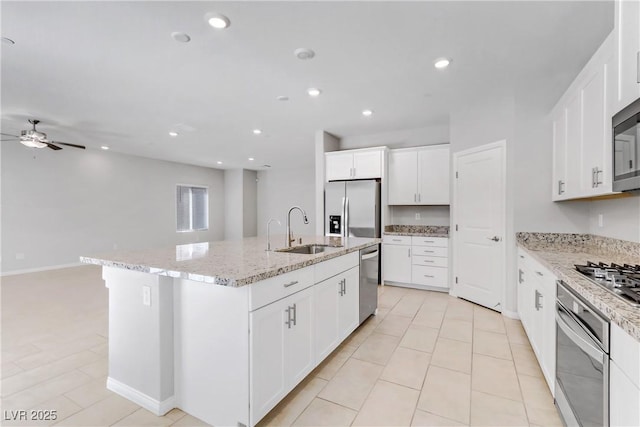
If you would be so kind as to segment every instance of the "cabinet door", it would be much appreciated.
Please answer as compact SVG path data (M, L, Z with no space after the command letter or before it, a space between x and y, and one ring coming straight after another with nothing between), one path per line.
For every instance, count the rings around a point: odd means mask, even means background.
M280 401L288 391L285 378L284 367L284 356L285 352L284 339L287 304L282 300L250 313L250 373L251 383L250 392L252 420L259 420Z
M371 151L357 152L353 153L353 162L354 174L353 178L359 179L370 178L381 178L382 174L382 151Z
M555 308L556 286L556 278L552 276L544 278L544 289L541 312L543 320L540 336L542 340L542 350L543 354L542 361L543 371L552 395L555 395L556 356L556 331ZM551 274L546 271L545 274Z
M563 200L566 196L566 158L567 154L566 133L566 108L560 108L553 119L553 171L552 194L552 200Z
M326 181L338 180L351 179L353 171L353 153L325 153L326 173Z
M618 54L618 81L616 111L620 110L632 102L640 96L640 86L638 83L638 56L640 49L640 2L633 0L619 0L615 2L615 31L617 32Z
M640 391L618 366L614 361L611 361L609 374L610 382L610 397L609 395L610 407L609 413L611 426L640 426Z
M388 191L388 205L413 205L417 204L417 183L418 179L417 166L417 151L405 151L389 150L389 168Z
M610 145L611 134L605 132L607 122L611 122L606 115L607 111L605 95L606 73L607 66L603 65L597 68L582 90L582 167L582 192L585 196L601 193L604 187L605 168L605 145Z
M531 279L531 272L526 263L526 259L523 255L519 255L518 264L518 276L517 299L518 313L524 328L528 335L530 335L529 330L531 328L532 306L531 302L533 293Z
M393 245L385 244L383 246L384 280L389 281L407 283L411 283L411 246L399 245Z
M344 279L344 275L338 275L321 282L314 286L315 315L315 332L316 360L319 362L323 360L336 348L339 343L338 315L338 308L339 292L341 288L340 282Z
M284 355L285 375L287 388L287 392L300 382L315 366L314 341L314 320L313 288L309 288L292 295L284 300L291 311L291 328L283 324L284 334L284 347L285 351Z
M567 104L566 121L567 130L566 149L566 190L564 195L568 198L575 197L580 194L581 188L581 170L582 136L582 109L581 94L580 92Z
M343 290L340 294L338 301L338 333L341 340L345 338L358 326L359 320L359 281L360 279L358 267L354 267L341 276L344 281Z
M450 151L448 146L447 148L427 149L418 151L418 204L427 205L449 205L450 201L449 187L450 177Z

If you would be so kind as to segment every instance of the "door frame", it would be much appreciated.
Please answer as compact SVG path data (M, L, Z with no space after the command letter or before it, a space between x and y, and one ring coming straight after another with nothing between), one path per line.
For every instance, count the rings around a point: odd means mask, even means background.
M511 314L505 307L506 302L507 274L507 247L511 240L507 235L508 225L507 213L508 209L507 198L507 142L505 138L494 142L471 148L453 153L453 166L451 174L453 183L452 188L451 218L452 236L452 271L450 280L451 286L450 295L458 297L455 279L458 275L458 271L460 267L457 252L459 245L459 236L455 228L458 223L458 217L457 202L458 198L457 179L455 175L458 169L459 158L465 155L472 154L495 149L501 149L501 159L503 174L503 181L501 186L501 190L503 205L501 227L502 245L500 255L502 259L504 267L500 273L501 283L500 293L501 298L499 311L504 314Z

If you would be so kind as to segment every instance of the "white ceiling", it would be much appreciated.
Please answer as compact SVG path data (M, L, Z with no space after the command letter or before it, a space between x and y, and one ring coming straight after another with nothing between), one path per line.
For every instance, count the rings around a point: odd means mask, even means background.
M1 1L1 36L15 40L15 45L1 44L2 133L16 133L27 127L27 118L41 119L41 128L51 139L85 145L92 150L106 144L118 152L213 167L241 167L259 170L264 163L278 167L312 165L314 133L320 128L342 137L448 124L450 110L478 90L515 91L525 99L529 94L549 109L613 27L613 3L588 1L440 2L253 2L159 1L111 2ZM224 13L232 22L227 30L213 30L204 20L208 12ZM298 47L314 48L317 57L308 61L297 60L292 53ZM434 59L445 55L454 61L444 72L433 68ZM191 35L190 43L178 43L169 35L176 30ZM323 94L314 100L305 93L308 87L322 88ZM367 119L360 112L367 107L375 114ZM167 135L171 129L181 133L176 139ZM291 98L286 102L275 100L280 94ZM257 137L251 132L260 127L264 133Z

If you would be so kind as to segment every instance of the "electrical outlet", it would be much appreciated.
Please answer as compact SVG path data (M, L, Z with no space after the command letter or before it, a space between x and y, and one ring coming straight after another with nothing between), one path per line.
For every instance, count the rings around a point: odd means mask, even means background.
M143 305L147 306L151 306L151 287L147 286L143 286L142 288L143 292Z
M419 213L415 213L415 218L416 220L420 220L421 218L421 214Z
M16 260L24 260L25 258L25 254L23 253L16 253L15 258L16 256Z
M598 217L598 225L601 229L604 225L603 214L599 214Z

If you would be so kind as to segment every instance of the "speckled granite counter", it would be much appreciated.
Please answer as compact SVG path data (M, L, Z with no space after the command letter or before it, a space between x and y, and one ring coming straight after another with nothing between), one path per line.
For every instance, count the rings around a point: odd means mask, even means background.
M233 241L220 241L181 245L166 248L134 251L120 251L94 257L86 256L79 257L81 262L179 278L233 287L239 287L334 258L382 242L376 238L332 238L321 236L302 236L302 244L318 243L342 247L329 247L323 252L316 254L301 254L266 251L267 238L257 237ZM285 236L271 236L272 249L284 248Z
M640 341L640 309L631 306L587 279L575 270L574 264L584 264L588 261L611 263L609 262L640 264L640 244L596 236L579 234L529 233L517 233L518 246L524 250L589 302L606 316L637 340Z
M426 237L449 237L449 226L434 226L412 225L391 225L386 227L385 225L384 234L389 235L417 236Z

